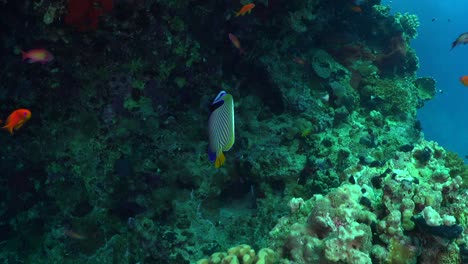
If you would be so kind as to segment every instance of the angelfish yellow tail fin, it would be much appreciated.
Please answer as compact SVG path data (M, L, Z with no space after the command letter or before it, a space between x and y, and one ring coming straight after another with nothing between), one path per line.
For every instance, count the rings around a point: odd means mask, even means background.
M215 168L219 168L220 167L224 164L225 160L225 157L222 151L216 158L215 163Z

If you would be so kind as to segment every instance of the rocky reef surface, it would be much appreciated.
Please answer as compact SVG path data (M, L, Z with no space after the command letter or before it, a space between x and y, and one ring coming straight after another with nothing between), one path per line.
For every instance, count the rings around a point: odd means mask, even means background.
M32 118L13 135L1 133L0 263L240 263L467 263L468 171L462 159L434 142L425 140L415 111L436 95L436 82L430 77L417 76L418 58L409 43L417 36L418 16L406 13L393 13L377 0L354 1L336 0L259 0L250 14L234 16L246 1L148 0L60 0L22 1L2 0L0 4L0 38L3 67L0 73L0 115L7 116L12 109L23 107L31 110ZM236 144L226 155L226 165L216 170L206 156L208 106L220 90L225 90L234 96L236 119ZM45 64L21 62L21 50L44 48L54 54L54 60ZM229 33L236 35L245 51L240 53L228 38Z

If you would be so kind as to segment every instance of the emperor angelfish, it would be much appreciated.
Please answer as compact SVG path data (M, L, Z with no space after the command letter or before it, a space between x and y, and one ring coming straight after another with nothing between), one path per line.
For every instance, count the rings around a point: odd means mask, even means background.
M218 168L224 164L225 158L223 151L229 151L235 142L234 121L234 104L232 95L225 92L226 91L221 91L216 97L210 106L209 129L209 139L208 154L210 161L215 163L215 167Z

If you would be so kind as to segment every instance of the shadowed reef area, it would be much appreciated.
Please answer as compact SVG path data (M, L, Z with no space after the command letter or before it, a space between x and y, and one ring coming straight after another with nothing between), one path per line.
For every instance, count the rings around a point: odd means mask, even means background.
M425 138L415 112L436 95L436 81L429 76L417 76L418 58L409 43L417 36L418 16L406 13L393 13L377 0L258 0L248 13L235 16L249 2L232 0L60 0L24 1L0 0L0 59L0 119L9 124L8 115L17 109L29 109L33 115L11 134L4 130L0 134L0 263L161 263L236 264L420 263L451 264L468 263L467 231L468 171L463 159ZM217 170L207 156L209 106L221 89L233 96L235 117L235 145L224 153L227 161Z

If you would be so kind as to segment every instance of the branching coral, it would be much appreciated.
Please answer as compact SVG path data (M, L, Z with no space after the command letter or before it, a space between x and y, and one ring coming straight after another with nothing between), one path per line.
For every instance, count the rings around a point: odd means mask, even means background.
M400 13L396 13L394 19L398 26L404 31L406 35L412 39L416 38L417 36L417 29L420 25L419 20L417 15L406 13L402 14Z

